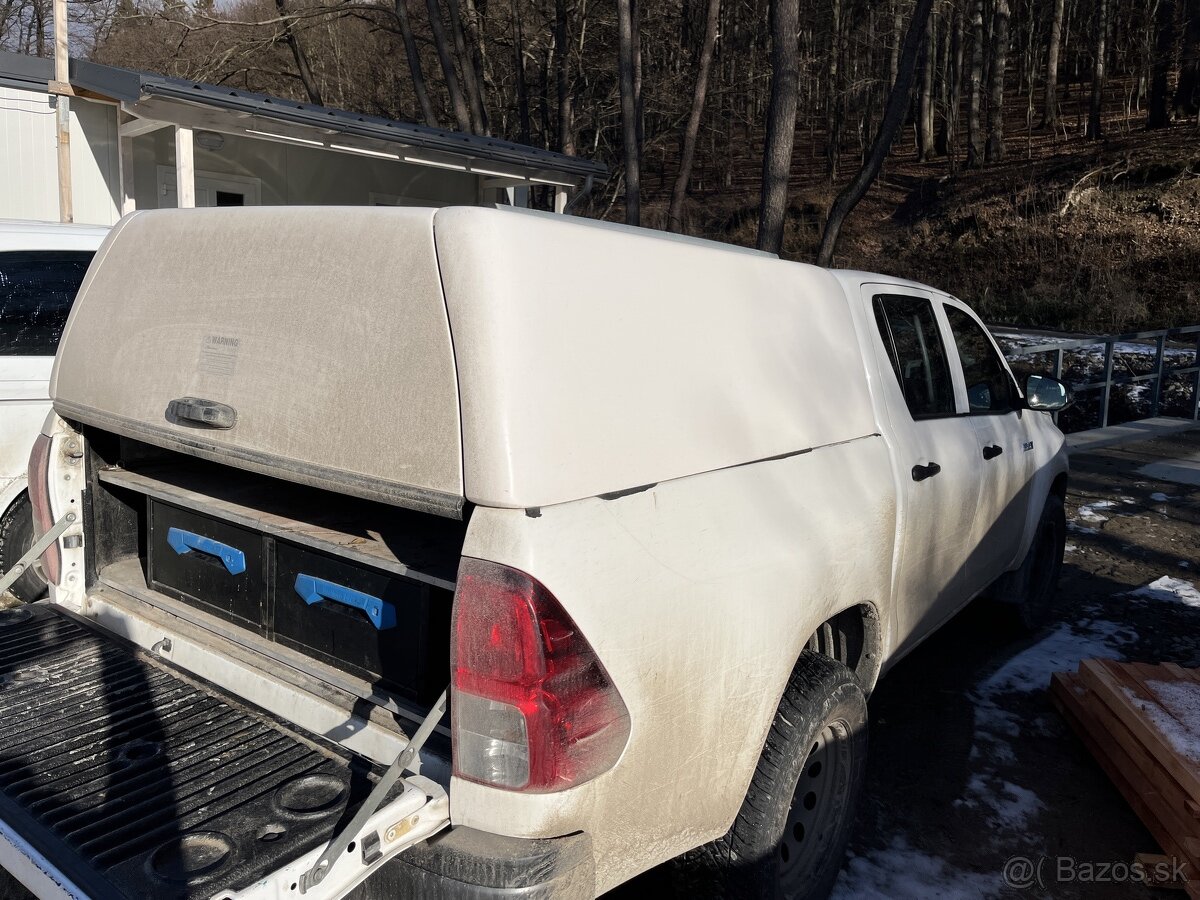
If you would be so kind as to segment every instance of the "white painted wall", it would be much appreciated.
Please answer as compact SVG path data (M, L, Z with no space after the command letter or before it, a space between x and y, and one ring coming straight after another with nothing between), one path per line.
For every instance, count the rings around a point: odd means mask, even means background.
M399 198L403 205L473 205L478 203L478 176L447 170L226 134L221 150L206 150L198 142L194 149L195 170L210 177L229 176L258 179L261 205L370 205L373 194ZM173 194L162 190L159 180L159 166L173 169L175 162L172 129L163 129L134 139L135 197L139 210L175 206Z
M48 94L0 86L0 217L56 221L59 217L54 108ZM116 134L116 106L72 97L71 104L71 148L74 219L78 223L112 225L119 217L117 194L119 177Z

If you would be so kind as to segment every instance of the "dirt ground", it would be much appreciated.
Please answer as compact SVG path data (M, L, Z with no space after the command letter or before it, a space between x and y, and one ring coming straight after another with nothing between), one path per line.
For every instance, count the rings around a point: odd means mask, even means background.
M871 746L867 785L848 862L834 891L837 898L972 898L976 897L1145 898L1170 896L1121 879L1122 869L1138 852L1159 852L1151 837L1049 702L1044 688L1051 671L1075 669L1080 658L1106 656L1200 667L1200 487L1155 480L1137 471L1155 460L1200 457L1200 432L1072 456L1068 545L1055 620L1032 636L1022 635L997 609L975 603L893 669L870 700ZM628 897L667 893L664 874L654 871L610 895ZM0 898L24 898L28 895L0 871ZM1041 872L1041 884L1019 887L1025 862ZM1131 594L1157 581L1159 587Z

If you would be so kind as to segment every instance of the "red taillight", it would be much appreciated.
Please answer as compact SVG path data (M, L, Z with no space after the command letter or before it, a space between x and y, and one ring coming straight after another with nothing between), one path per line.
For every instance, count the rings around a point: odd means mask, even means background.
M455 774L461 778L514 790L546 793L583 783L611 767L622 753L629 734L628 711L590 645L552 594L531 576L501 565L474 559L462 560L454 606L452 646L452 730Z
M49 468L53 442L49 436L40 435L35 439L28 466L28 491L32 509L34 528L37 537L51 530L54 524L49 492ZM56 584L59 580L61 568L61 554L57 543L50 546L42 556L44 572L49 583Z

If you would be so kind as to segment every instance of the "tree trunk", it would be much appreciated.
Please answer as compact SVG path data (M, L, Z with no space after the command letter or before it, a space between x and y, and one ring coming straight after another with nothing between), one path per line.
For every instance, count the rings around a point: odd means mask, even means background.
M866 161L855 176L836 198L831 208L822 237L816 260L818 265L827 266L831 264L840 230L846 218L866 193L876 177L898 131L903 123L908 111L918 55L926 33L927 22L932 8L933 0L916 0L913 16L906 34L896 81L889 95L883 119Z
M966 167L971 168L978 166L982 161L984 150L981 121L982 93L982 84L984 49L983 0L972 0L971 13L971 40L972 44L970 72L969 76L970 90L968 102L968 143Z
M1102 135L1102 107L1108 25L1109 0L1098 0L1095 27L1095 54L1088 122L1086 132L1086 137L1093 140L1100 139Z
M426 86L419 54L412 31L407 8L407 0L395 0L394 7L413 83L414 91L422 112L425 124L432 128L438 128L439 124L433 109Z
M964 11L960 5L954 12L954 26L949 53L947 78L948 76L946 111L942 129L939 134L938 152L950 158L952 172L956 162L954 158L961 100L962 73L964 57Z
M894 0L895 4L893 15L893 24L892 41L889 58L889 75L888 90L895 84L898 73L902 38L902 19L900 7L898 0Z
M829 50L826 116L826 171L828 179L832 183L837 180L841 146L841 106L842 86L839 78L841 58L842 31L842 0L832 0L831 43Z
M448 0L447 6L449 13L452 37L466 95L469 105L473 131L478 134L487 134L487 117L483 105L482 92L470 52L467 46L459 8L459 0Z
M472 129L469 109L463 97L446 38L439 0L426 0L434 43L442 70L453 113L458 130L469 133Z
M922 162L934 155L934 127L933 88L936 51L936 16L932 13L928 18L925 38L920 56L920 85L918 97L918 161Z
M283 39L291 51L295 62L301 82L311 102L319 106L324 105L321 93L306 53L295 35L292 24L285 7L285 0L275 0L275 6L278 14L283 21Z
M1049 35L1047 55L1044 109L1042 126L1051 130L1056 128L1059 120L1057 90L1059 61L1065 0L1055 0Z
M696 82L689 115L682 138L679 171L672 189L668 215L668 231L682 232L682 208L692 170L699 128L704 111L709 74L714 53L721 4L720 0L708 0L705 30L699 56Z
M759 249L778 254L782 248L783 226L786 207L795 131L799 71L797 38L799 14L799 0L770 0L771 63L772 73L765 142L757 243Z
M529 145L532 139L529 101L525 62L523 23L519 11L513 6L513 47L519 138L521 143Z
M1175 0L1158 0L1156 28L1156 41L1152 69L1147 127L1151 129L1166 127L1169 123L1168 100L1168 80L1176 38L1175 27Z
M632 0L618 0L618 65L625 174L625 194L626 222L631 225L640 225L640 168L637 114L637 98L635 94L635 67Z
M1176 112L1191 117L1200 112L1200 0L1188 0L1185 11L1186 19L1180 64L1180 75L1173 102Z
M992 45L992 59L990 75L990 92L988 112L988 132L986 146L986 162L991 163L1002 161L1004 154L1003 138L1004 130L1004 93L1009 42L1009 28L1010 10L1008 0L996 0L993 24Z
M555 0L555 27L556 77L558 100L559 151L565 154L573 155L575 151L574 145L572 121L573 116L569 77L568 16L566 0Z

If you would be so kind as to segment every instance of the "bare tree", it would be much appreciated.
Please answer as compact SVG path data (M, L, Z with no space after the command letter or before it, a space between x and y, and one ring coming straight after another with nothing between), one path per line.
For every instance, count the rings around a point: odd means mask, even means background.
M1004 92L1009 41L1010 8L1007 0L996 0L993 18L991 67L989 75L990 81L990 93L988 109L988 132L985 153L986 162L1000 162L1004 154L1003 134L1004 128Z
M984 142L981 122L983 69L984 59L984 43L983 0L971 0L971 61L969 78L970 88L968 103L968 144L966 166L970 168L977 166L981 163L984 153Z
M1045 96L1042 126L1053 130L1057 127L1059 115L1058 111L1057 92L1059 61L1065 0L1055 0L1048 39L1045 84Z
M936 41L936 15L932 13L928 18L926 33L920 57L920 77L918 98L917 133L918 161L925 161L934 154L934 124L933 91Z
M488 132L487 117L484 106L481 87L470 51L467 46L459 6L459 0L447 0L452 37L459 66L462 76L462 81L469 106L472 126L470 130L483 135Z
M816 260L817 265L827 266L831 265L841 228L846 218L866 193L877 176L908 111L918 56L926 34L927 21L932 8L933 0L917 0L905 39L896 81L889 94L883 118L870 150L859 171L833 202L822 236Z
M1102 137L1102 96L1105 78L1105 65L1109 10L1109 0L1098 0L1096 12L1093 75L1086 138L1094 140Z
M682 231L682 207L691 175L699 129L705 106L709 73L713 59L720 15L721 0L708 0L704 31L698 61L696 81L688 119L684 129L681 145L679 170L672 189L668 215L668 230L677 232Z
M425 82L419 52L413 34L407 8L407 0L395 0L394 9L403 43L416 97L426 125L433 128L438 128L438 121L433 109Z
M1173 105L1177 113L1187 116L1194 116L1200 113L1200 0L1187 0L1185 15L1186 21L1180 57L1180 75L1173 101Z
M1169 123L1168 98L1168 80L1172 54L1176 42L1175 25L1175 0L1158 0L1158 7L1156 16L1155 43L1150 90L1147 127L1151 129L1166 127Z
M275 0L275 6L282 23L282 38L290 49L297 67L301 82L311 102L317 105L324 105L320 89L312 70L306 53L295 35L292 20L289 16L285 6L285 0Z
M757 243L759 249L778 253L782 250L783 228L794 142L799 72L797 38L799 15L799 0L771 0L770 15L772 72L762 175L761 198Z
M439 0L426 0L433 40L442 70L457 128L461 131L468 132L472 131L470 112L461 90L450 52L444 28Z
M618 0L618 66L625 175L625 195L626 223L640 226L640 144L638 138L637 98L635 88L634 26L631 0Z
M561 152L568 154L574 153L572 100L570 86L569 72L568 13L566 0L555 0L555 33L556 76L558 99L558 117L559 133L558 146Z

